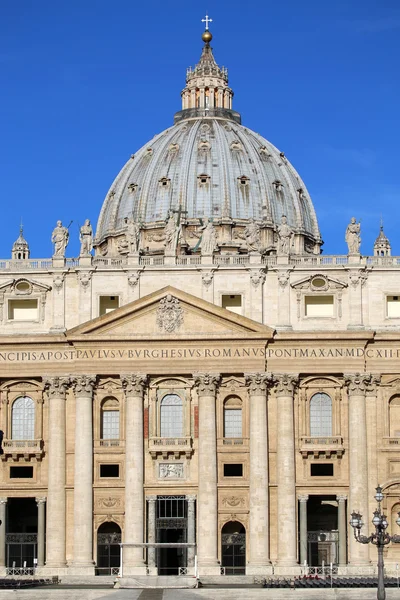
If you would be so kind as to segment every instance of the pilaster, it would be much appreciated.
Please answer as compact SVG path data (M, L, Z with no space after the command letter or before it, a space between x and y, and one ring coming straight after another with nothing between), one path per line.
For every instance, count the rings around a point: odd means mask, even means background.
M37 567L40 568L44 566L45 552L45 515L46 497L41 497L36 499L38 510L38 526L37 549Z
M344 567L347 563L347 532L346 509L346 505L347 495L337 495L338 507L338 522L339 544L339 566Z
M298 498L300 506L299 515L300 551L300 563L302 566L308 563L308 554L307 550L308 546L307 541L308 528L307 521L307 504L309 497L308 495L300 495Z
M0 575L6 575L6 547L5 543L6 539L6 510L8 498L6 497L0 497L0 522L1 520L0 527Z

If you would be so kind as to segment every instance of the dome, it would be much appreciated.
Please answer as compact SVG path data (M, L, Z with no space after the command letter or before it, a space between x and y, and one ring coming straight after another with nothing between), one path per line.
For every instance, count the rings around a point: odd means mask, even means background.
M201 58L194 70L188 69L185 88L182 93L182 110L175 115L175 124L156 136L131 157L114 181L104 202L97 226L96 245L100 246L105 240L126 230L127 220L132 218L146 229L165 223L169 210L176 212L187 222L209 218L216 224L230 220L240 225L252 218L275 231L283 215L296 236L303 239L297 245L297 252L319 252L321 241L316 215L310 196L302 179L282 152L260 135L241 125L240 115L232 109L233 92L228 86L227 69L216 64L209 42L205 41Z

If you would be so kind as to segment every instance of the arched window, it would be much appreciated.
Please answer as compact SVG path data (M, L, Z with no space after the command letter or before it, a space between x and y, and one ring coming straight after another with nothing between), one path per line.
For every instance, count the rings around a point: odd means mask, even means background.
M310 403L310 436L332 436L332 402L330 397L325 393L320 392L312 396Z
M233 396L226 399L224 403L224 437L229 438L242 438L242 404L240 398Z
M11 428L13 440L35 440L35 403L30 397L24 396L16 399L12 406L12 424Z
M400 395L396 395L391 398L389 404L389 433L390 437L400 437Z
M176 394L168 394L163 397L161 401L160 412L160 433L161 437L171 438L176 437L183 437L183 406L182 399Z
M120 438L120 420L118 399L110 397L102 401L101 410L101 439L106 439L111 440Z

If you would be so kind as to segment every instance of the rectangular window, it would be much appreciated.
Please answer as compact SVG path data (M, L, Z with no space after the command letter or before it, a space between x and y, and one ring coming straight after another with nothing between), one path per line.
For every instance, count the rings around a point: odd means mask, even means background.
M242 314L242 296L238 294L234 295L222 295L222 307L228 310L237 314Z
M13 478L23 479L28 478L33 478L33 466L11 466L10 469L10 479Z
M242 477L243 475L243 464L226 463L223 465L223 469L224 477Z
M242 438L242 409L224 409L224 437L229 438Z
M311 464L311 476L314 477L330 477L334 475L333 463L322 463L320 464Z
M114 310L119 307L119 296L100 296L99 303L99 315L101 316L106 314Z
M334 300L333 296L305 296L305 317L334 317Z
M102 414L103 419L102 422L102 439L108 440L109 439L119 439L119 410L104 410Z
M15 321L33 321L38 320L38 299L13 299L8 301L8 319Z
M119 477L119 464L100 464L100 478L115 478Z
M400 318L400 295L398 296L387 296L386 299L386 316L389 318Z

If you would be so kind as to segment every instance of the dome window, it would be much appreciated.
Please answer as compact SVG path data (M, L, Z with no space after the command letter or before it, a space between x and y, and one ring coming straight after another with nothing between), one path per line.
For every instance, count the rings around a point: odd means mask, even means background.
M171 180L168 178L164 177L159 180L160 187L166 187L168 188L170 186Z
M302 201L306 201L307 199L304 191L303 188L300 188L297 190L299 198Z
M277 180L276 179L273 183L274 186L276 191L279 192L283 192L283 185L281 181Z
M138 186L136 183L130 183L128 186L128 190L132 193L133 193L137 190Z
M270 159L272 155L271 155L266 146L262 146L261 148L260 146L259 153L260 155L263 160L268 160Z
M244 187L249 185L250 180L247 176L243 175L238 178L239 185Z
M146 152L146 156L151 157L153 154L153 150L150 146L150 148L147 148Z
M179 145L176 143L171 143L169 147L169 152L170 154L174 154L178 153L179 149Z
M242 150L242 146L240 142L236 140L231 143L230 148L233 151L240 151Z
M210 143L206 140L201 140L199 143L198 148L199 152L206 154L207 153L210 151Z
M206 186L210 181L210 176L206 174L199 174L197 178L199 186L202 187Z

